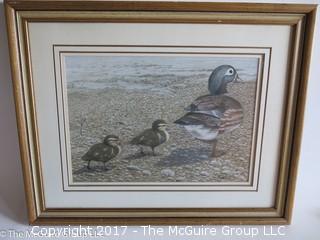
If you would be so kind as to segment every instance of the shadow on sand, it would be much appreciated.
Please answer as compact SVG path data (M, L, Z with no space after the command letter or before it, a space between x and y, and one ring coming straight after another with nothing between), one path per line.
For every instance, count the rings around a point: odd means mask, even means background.
M127 156L124 158L123 159L131 161L129 160L141 159L139 158L150 157L154 157L154 156L152 152L148 152L140 153L142 152L138 152ZM157 154L156 155L157 157Z
M162 159L157 163L156 162L156 166L167 167L175 166L190 165L195 164L199 162L208 160L208 156L210 155L210 150L207 148L186 148L184 149L177 149L171 152L171 154L166 157Z
M90 169L87 168L87 166L85 166L73 172L73 174L77 175L80 174L85 173L100 172L106 172L110 170L112 169L107 167L105 168L102 166L96 166L90 167Z

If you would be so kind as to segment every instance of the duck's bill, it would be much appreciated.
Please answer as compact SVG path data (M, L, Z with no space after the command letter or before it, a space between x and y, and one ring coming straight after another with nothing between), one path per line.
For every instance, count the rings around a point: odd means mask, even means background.
M243 83L244 81L244 80L240 78L238 74L237 74L233 82L236 83Z
M121 140L120 139L112 138L114 139L111 139L109 140L118 144L121 144Z

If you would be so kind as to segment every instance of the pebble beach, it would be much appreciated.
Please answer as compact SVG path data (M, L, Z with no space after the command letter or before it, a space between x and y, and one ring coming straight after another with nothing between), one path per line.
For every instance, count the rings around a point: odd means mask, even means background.
M170 87L174 92L170 94L159 94L155 91L128 91L120 89L108 88L102 90L94 89L69 89L68 94L73 178L73 182L242 182L248 179L255 93L255 82L236 83L228 87L228 95L238 100L242 105L245 113L241 127L228 134L224 134L218 141L218 149L226 153L220 157L214 158L210 157L212 145L193 138L184 128L173 123L177 119L185 113L184 108L193 101L196 97L207 94L207 76L203 76L202 85L187 78L189 77L169 79ZM108 170L103 169L103 163L91 162L92 170L87 169L87 162L80 159L92 145L101 142L107 134L114 134L120 137L122 144L122 150L121 155L107 163ZM145 155L140 154L139 147L128 144L132 138L145 129L150 128L152 123L156 119L164 119L169 123L168 130L170 137L168 142L156 148L156 156L152 155L151 149L145 149Z

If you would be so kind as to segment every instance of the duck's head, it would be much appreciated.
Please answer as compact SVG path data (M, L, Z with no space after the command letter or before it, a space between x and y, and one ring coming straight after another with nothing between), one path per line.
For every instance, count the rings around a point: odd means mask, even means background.
M236 70L233 66L229 65L222 65L214 69L209 78L208 85L208 89L211 95L217 95L227 93L227 84L231 83L232 82L236 82L240 80L240 79Z
M159 120L155 120L152 125L152 129L154 130L158 130L162 131L166 130L167 124L168 126L167 122L161 119L157 119Z
M104 144L112 146L117 146L121 144L119 137L115 135L109 135L105 137L103 143L104 141Z

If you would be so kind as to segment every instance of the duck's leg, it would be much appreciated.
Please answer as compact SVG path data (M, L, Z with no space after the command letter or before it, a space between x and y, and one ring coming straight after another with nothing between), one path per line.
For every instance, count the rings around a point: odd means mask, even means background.
M140 154L143 155L144 155L144 151L142 146L140 146Z
M212 150L211 157L214 158L219 157L225 154L225 153L226 152L217 150L217 146L218 140L216 139L212 141Z
M151 147L152 149L153 156L156 156L155 149L154 147Z
M90 164L91 160L89 160L87 165L87 169L91 170Z
M212 143L212 148L211 157L215 157L217 142L217 140L213 140Z
M107 171L113 169L111 168L106 166L106 163L108 162L103 162L104 166L104 170Z

